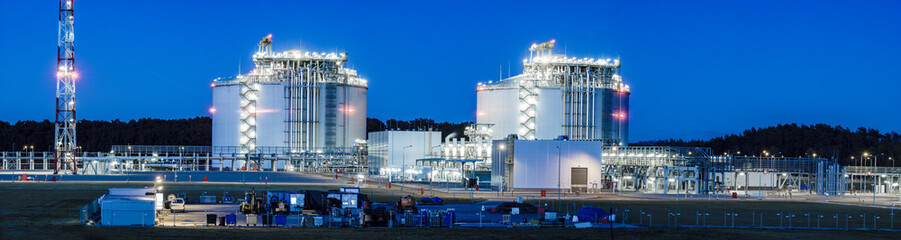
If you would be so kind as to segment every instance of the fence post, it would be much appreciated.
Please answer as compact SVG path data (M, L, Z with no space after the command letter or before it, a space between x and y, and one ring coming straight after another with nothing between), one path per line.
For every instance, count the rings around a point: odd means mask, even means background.
M730 213L732 214L732 228L736 227L735 226L735 222L734 224L735 216L738 214L734 212Z
M781 211L780 213L777 213L777 216L779 216L780 222L780 229L783 228L783 218L782 220L783 216Z
M793 219L795 216L795 214L794 213L790 213L787 217L789 220L789 227L787 228L791 229L792 227L792 223Z
M849 221L852 216L849 214L847 214L846 223L846 231L848 231L849 227Z
M804 214L807 216L808 223L807 227L809 228L811 227L810 216L810 212L806 213L808 214Z

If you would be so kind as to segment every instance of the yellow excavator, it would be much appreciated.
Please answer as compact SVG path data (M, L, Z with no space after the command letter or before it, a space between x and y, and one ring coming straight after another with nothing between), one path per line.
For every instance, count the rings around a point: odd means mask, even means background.
M245 192L244 200L240 205L239 207L242 213L247 214L253 213L254 214L259 214L260 204L256 196L255 190L253 188L251 192Z

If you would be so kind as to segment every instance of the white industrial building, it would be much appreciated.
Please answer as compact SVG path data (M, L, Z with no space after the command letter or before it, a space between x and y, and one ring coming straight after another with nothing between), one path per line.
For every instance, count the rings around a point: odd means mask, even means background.
M422 159L430 157L440 151L441 141L441 132L431 131L382 131L369 133L368 150L369 169L372 174L388 175L397 176L403 171L416 169L416 165L417 159ZM405 173L408 177L411 174Z
M101 219L101 224L105 226L151 226L155 225L156 214L156 189L152 188L110 188L108 194L100 199Z
M532 45L530 57L523 61L524 70L522 74L494 82L479 84L477 91L477 123L492 125L492 139L503 139L510 134L516 134L521 139L529 140L540 139L553 139L565 135L571 140L604 140L611 144L624 145L628 143L629 87L624 84L619 74L620 60L607 58L576 58L550 52L554 45L553 41Z
M359 77L356 71L345 67L348 58L346 53L326 53L292 50L281 52L271 52L271 35L260 41L259 50L253 57L256 68L249 73L225 80L217 79L210 85L213 89L213 106L210 110L213 122L212 142L214 154L282 154L315 152L320 153L349 153L355 150L355 145L366 139L366 117L367 81ZM273 170L272 162L247 161L242 163L214 163L214 165L253 167ZM275 165L274 169L284 169L286 162Z
M492 150L491 181L492 189L505 191L542 190L556 190L559 186L563 192L586 192L590 189L597 189L604 178L604 169L602 165L602 153L603 143L599 141L528 140L521 140L514 138L494 141Z

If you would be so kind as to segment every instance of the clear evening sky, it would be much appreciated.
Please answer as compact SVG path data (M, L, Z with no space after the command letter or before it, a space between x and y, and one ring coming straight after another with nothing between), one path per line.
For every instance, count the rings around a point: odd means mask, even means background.
M274 34L274 51L296 48L320 52L348 51L351 65L369 80L368 116L386 120L424 117L454 122L475 120L476 83L497 80L500 64L506 77L508 64L516 75L531 43L557 39L555 51L578 57L621 57L624 80L632 87L631 141L673 138L708 138L779 123L836 124L854 128L864 126L886 131L901 131L901 13L899 1L668 1L594 1L574 2L552 1L412 1L408 2L352 1L111 1L77 0L75 13L78 119L100 120L150 118L182 118L206 115L211 103L210 80L231 75L252 69L251 56L263 35ZM57 33L57 1L26 1L0 0L0 82L2 86L0 121L53 119Z

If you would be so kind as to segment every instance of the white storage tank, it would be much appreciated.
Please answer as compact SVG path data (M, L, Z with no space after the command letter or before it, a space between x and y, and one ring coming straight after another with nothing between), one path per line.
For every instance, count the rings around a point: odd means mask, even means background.
M262 47L253 57L256 68L247 74L224 80L217 80L212 83L213 93L213 105L211 109L213 124L212 142L214 154L229 157L251 154L281 154L307 152L350 152L358 141L366 139L366 117L367 81L359 77L355 70L343 68L348 59L345 53L324 53L293 50L276 53ZM219 162L213 162L213 166L220 166ZM271 166L260 166L267 170ZM224 162L224 167L232 164Z
M628 126L629 110L628 101L630 93L629 87L623 83L622 78L617 74L620 64L618 59L582 59L570 58L561 54L550 54L550 48L554 45L550 41L549 47L540 51L524 61L524 73L495 82L479 84L477 91L477 124L492 124L492 139L502 139L511 134L516 134L522 139L556 139L564 134L571 140L603 140L609 144L624 145L628 143Z

